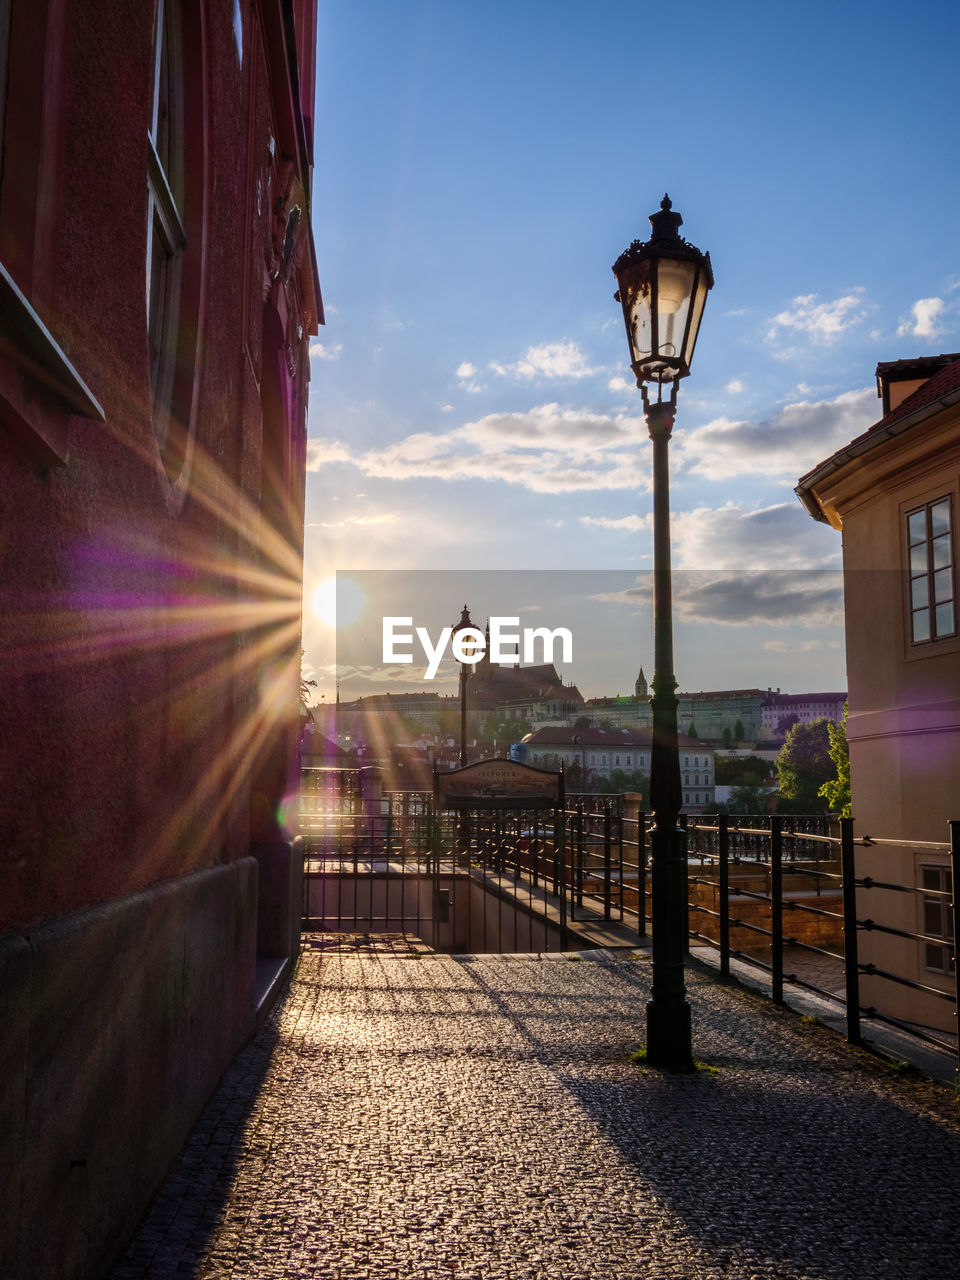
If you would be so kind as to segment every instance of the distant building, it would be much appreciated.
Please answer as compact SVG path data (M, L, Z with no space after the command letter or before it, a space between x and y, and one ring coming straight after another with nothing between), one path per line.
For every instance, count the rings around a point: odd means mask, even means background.
M810 515L842 532L852 808L858 832L894 841L945 842L948 819L960 817L956 783L960 772L960 632L958 622L957 523L960 506L960 353L879 363L876 376L884 413L877 423L800 479L796 491ZM864 914L928 938L922 942L870 933L861 935L865 958L888 970L911 974L924 985L953 990L954 948L948 900L932 893L951 889L948 856L917 844L903 848L876 846L857 852L860 874L932 890L930 895L872 895ZM869 978L865 1002L910 1019L956 1029L956 1013L940 1000Z
M525 737L523 757L527 764L544 768L563 769L572 777L571 790L590 790L591 780L611 778L616 772L650 774L652 731L608 728L580 728L548 727ZM684 812L707 812L713 807L715 780L713 747L706 743L680 735L679 744Z
M758 689L687 692L678 694L678 724L684 732L693 726L696 738L720 744L727 736L733 741L754 741L761 736L762 706L769 693ZM593 723L622 728L651 728L652 714L646 678L641 667L632 697L617 696L590 699L583 704L582 714L589 716Z
M581 713L584 700L576 686L564 684L553 663L507 666L490 661L489 631L488 640L483 656L470 675L467 694L470 713L478 719L503 712L513 717L527 719L529 723L562 722Z
M846 692L782 694L778 691L768 694L762 706L760 739L767 740L783 739L790 725L794 723L807 723L823 717L836 723L841 723L847 696Z

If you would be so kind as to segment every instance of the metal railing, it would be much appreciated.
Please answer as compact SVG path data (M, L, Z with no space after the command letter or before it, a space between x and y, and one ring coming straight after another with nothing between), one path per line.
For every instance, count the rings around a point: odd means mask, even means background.
M848 1041L861 1044L863 1018L889 1025L960 1058L959 1042L860 1001L864 977L912 990L957 1009L960 992L955 953L960 930L960 821L950 821L950 842L915 842L854 836L852 820L815 816L681 817L687 833L687 939L718 948L721 979L730 979L732 958L767 973L774 1002L783 1003L785 982L811 992L845 1010ZM314 828L304 832L306 859L304 924L336 917L344 927L409 928L421 936L426 923L446 922L445 911L458 911L457 886L471 879L483 886L481 922L467 925L470 937L499 938L502 949L517 948L518 909L541 922L544 947L551 926L560 930L560 948L567 947L567 922L592 916L632 925L645 938L650 920L649 815L610 795L573 795L562 809L483 808L435 814L425 793L387 793L377 802L376 811L316 815ZM856 875L855 849L884 846L948 855L953 887L948 891ZM945 948L953 957L952 991L859 957L859 937L866 932ZM954 930L936 936L887 924L859 911L865 900L884 893L942 902ZM429 885L426 893L400 894L391 909L390 889L374 892L375 882L414 877ZM837 980L832 991L804 963L806 957L824 974L835 965ZM344 879L353 881L352 895L344 895ZM487 917L499 900L495 927Z

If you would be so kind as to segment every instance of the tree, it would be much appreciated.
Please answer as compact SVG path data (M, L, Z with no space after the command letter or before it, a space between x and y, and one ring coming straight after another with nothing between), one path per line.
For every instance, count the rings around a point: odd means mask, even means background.
M688 728L687 732L687 736L692 739L697 739L699 735L695 726L694 722L691 721Z
M843 817L851 817L850 763L846 729L849 704L845 703L841 724L828 721L829 755L836 769L836 778L826 780L820 789L819 795L826 800L831 813L838 813Z
M573 728L578 729L582 729L591 727L591 720L589 716L580 716L575 720Z
M715 758L715 780L717 785L742 786L759 786L764 784L770 772L769 762L754 754L743 757L725 757L718 754Z
M789 731L776 761L779 782L778 811L783 813L814 814L827 812L821 788L835 772L830 754L829 722L824 716L810 722L795 724Z
M738 743L743 742L745 735L745 731L741 720L738 718L735 724L733 732L734 740Z
M313 679L306 679L303 670L304 654L304 650L300 649L301 660L301 664L299 684L299 700L305 710L309 705L309 689L317 687L317 681Z
M730 728L728 726L723 729L722 735L723 739L724 747L729 750L732 746L733 738Z
M746 815L763 814L769 811L771 790L761 786L742 785L732 788L726 806L726 812L732 815Z

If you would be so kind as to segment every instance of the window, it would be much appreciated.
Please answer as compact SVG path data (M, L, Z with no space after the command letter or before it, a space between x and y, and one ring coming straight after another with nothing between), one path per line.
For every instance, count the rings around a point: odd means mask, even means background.
M202 339L205 287L204 195L207 169L204 36L201 7L178 0L156 0L152 97L147 140L147 178L148 210L145 274L147 335L153 424L163 476L169 483L165 494L173 512L185 498L196 426L195 379Z
M956 634L956 599L952 532L951 503L949 497L944 497L908 513L906 519L907 553L909 577L911 640L914 644L926 643Z
M955 970L952 901L952 876L950 867L939 865L925 865L920 868L922 890L938 896L923 896L921 931L928 938L944 938L944 944L928 941L922 943L925 969L945 974L953 974Z
M148 240L146 278L151 385L155 429L162 454L166 454L170 431L171 403L176 360L176 345L183 252L185 248L184 201L183 113L180 45L175 0L158 0L154 49L154 79L152 113L148 142Z
M11 12L11 0L0 0L0 188L2 188L2 178L4 123L7 95L8 68Z
M621 761L621 759L620 755L616 755L615 758L615 763L616 765L620 765Z

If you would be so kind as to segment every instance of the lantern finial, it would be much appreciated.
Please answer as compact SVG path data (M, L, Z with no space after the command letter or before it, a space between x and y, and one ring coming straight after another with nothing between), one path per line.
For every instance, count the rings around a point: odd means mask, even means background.
M672 212L672 202L666 193L660 205L660 211L649 216L652 233L651 238L651 243L674 241L680 239L678 231L683 222L682 215Z

